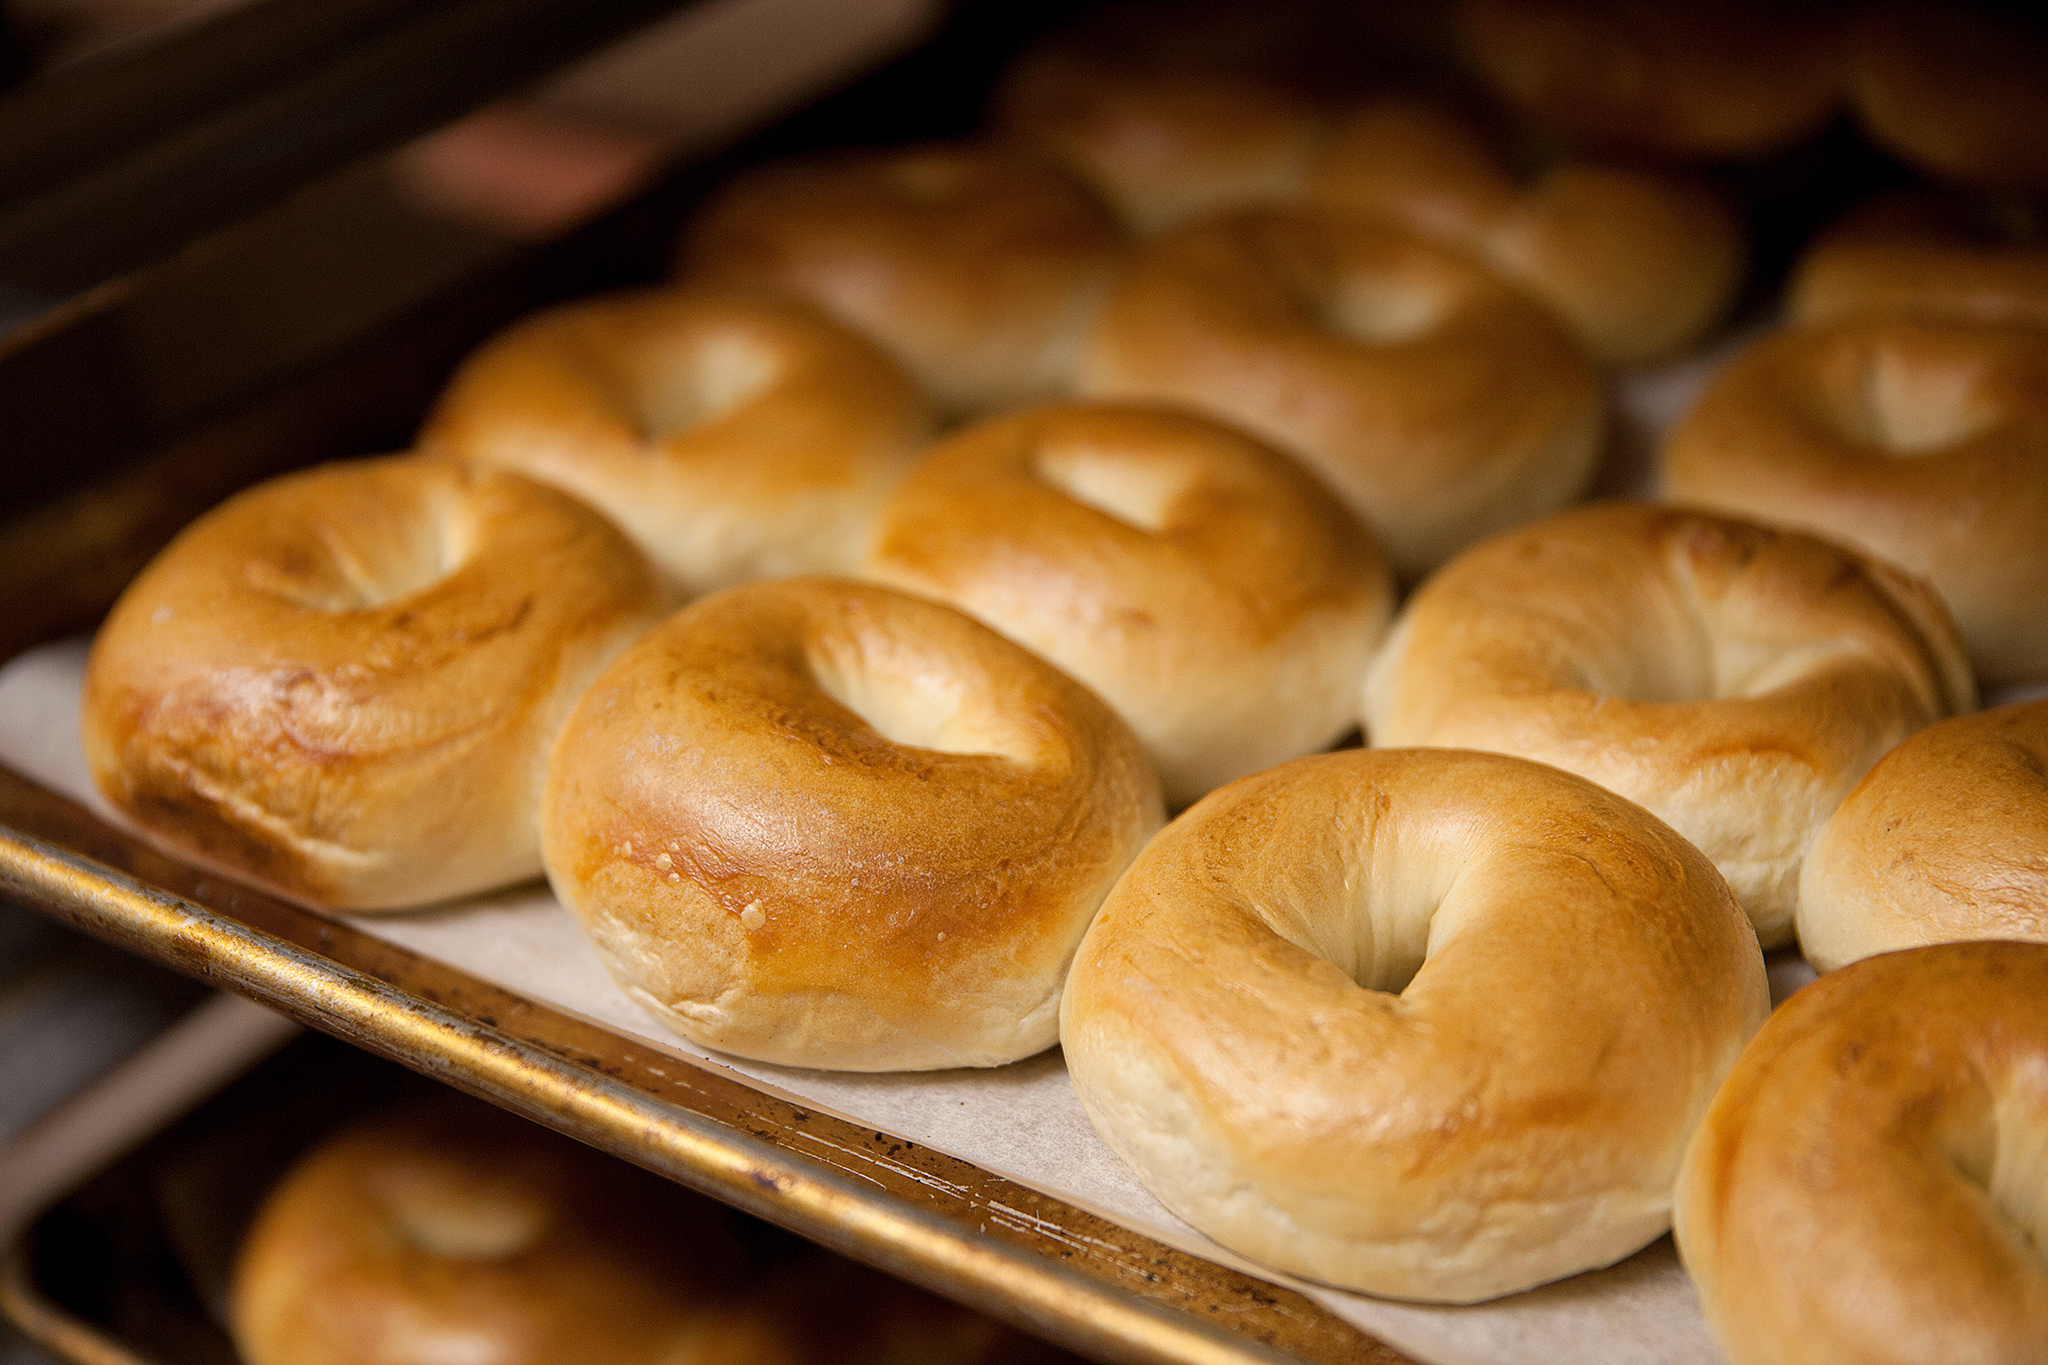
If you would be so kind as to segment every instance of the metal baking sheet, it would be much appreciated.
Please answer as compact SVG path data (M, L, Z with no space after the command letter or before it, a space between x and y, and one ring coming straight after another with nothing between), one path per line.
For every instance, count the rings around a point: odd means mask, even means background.
M0 891L108 940L453 1084L839 1250L1100 1359L1122 1361L1406 1361L1297 1294L1178 1250L959 1160L767 1093L662 1049L524 998L321 915L184 866L10 771L0 770Z

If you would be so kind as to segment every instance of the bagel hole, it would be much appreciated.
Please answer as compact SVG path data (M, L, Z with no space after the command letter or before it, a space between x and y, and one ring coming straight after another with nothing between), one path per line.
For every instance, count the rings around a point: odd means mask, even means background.
M485 1180L468 1171L402 1165L376 1172L367 1183L404 1242L429 1254L450 1259L481 1261L509 1259L537 1245L549 1223L549 1209L540 1197L504 1181Z
M1971 1121L1960 1124L1943 1135L1947 1158L1962 1177L1982 1189L1998 1214L2037 1259L2048 1259L2048 1125L2037 1103L2030 1103L2022 1087L2016 1087Z
M941 207L958 201L969 193L978 174L974 158L949 151L925 151L894 157L883 164L883 181L898 198L911 205L922 207Z
M966 682L917 657L880 658L856 645L827 642L812 649L809 664L818 688L891 744L958 755L993 755L1016 758L1024 756L1012 735L987 712L969 705Z
M632 405L645 438L652 443L724 417L767 390L777 381L781 368L776 353L751 337L726 334L699 339L682 355L658 356L633 377Z
M1700 521L1674 543L1673 582L1678 586L1674 613L1685 618L1683 624L1644 622L1638 640L1664 640L1664 648L1638 650L1639 687L1626 693L1632 700L1656 703L1696 703L1760 697L1823 672L1839 662L1863 654L1865 646L1837 636L1786 635L1767 625L1760 634L1754 598L1740 591L1705 592L1700 584L1703 564L1709 580L1721 580L1730 562L1744 562L1761 551L1769 532Z
M381 505L369 516L323 518L305 527L303 536L281 553L250 561L246 572L251 586L311 610L337 614L377 608L426 590L455 572L473 553L477 530L474 515L464 500L451 496L430 498L424 506Z
M1374 346L1393 346L1408 343L1437 329L1456 304L1456 290L1447 282L1413 270L1342 278L1317 302L1321 325L1347 339Z
M1828 417L1839 432L1861 445L1899 458L1925 455L1960 445L1996 425L2002 414L1984 395L1984 368L1979 361L1944 355L1913 354L1895 345L1866 346L1827 383Z
M1051 444L1036 453L1032 464L1034 476L1066 497L1147 534L1158 534L1167 525L1172 509L1191 482L1189 471L1173 462L1142 458L1097 447L1083 442Z

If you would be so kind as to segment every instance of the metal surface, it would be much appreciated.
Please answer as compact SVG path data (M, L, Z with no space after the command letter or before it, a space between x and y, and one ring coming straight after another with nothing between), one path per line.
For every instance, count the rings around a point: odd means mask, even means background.
M169 253L193 237L248 213L326 170L444 121L674 9L681 0L444 0L261 0L160 42L33 82L0 99L0 261L6 261L5 287L29 298L54 300Z
M1037 1334L1104 1360L1142 1362L1342 1361L1397 1365L1405 1359L1297 1295L1189 1255L954 1159L764 1094L674 1056L533 1003L314 913L177 863L11 772L0 768L0 893L47 910L77 927L497 1103L877 1267L913 1280Z
M33 1342L73 1365L162 1365L136 1355L104 1335L98 1329L55 1304L42 1294L30 1273L25 1249L19 1242L0 1252L0 1311Z

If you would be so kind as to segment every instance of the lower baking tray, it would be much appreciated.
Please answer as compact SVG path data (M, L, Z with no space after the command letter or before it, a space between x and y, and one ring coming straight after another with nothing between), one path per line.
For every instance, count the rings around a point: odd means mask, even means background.
M303 1036L117 1161L104 1164L26 1227L0 1253L0 1307L39 1343L69 1361L157 1365L232 1365L236 1355L227 1333L228 1289L239 1248L264 1194L313 1143L344 1124L371 1112L447 1095L437 1084L325 1037ZM795 1239L755 1220L736 1221L737 1251L753 1279L768 1280L800 1272L827 1292L871 1294L831 1273ZM984 1358L1007 1365L1057 1365L1072 1358L1021 1336L988 1342ZM914 1300L891 1311L917 1312Z

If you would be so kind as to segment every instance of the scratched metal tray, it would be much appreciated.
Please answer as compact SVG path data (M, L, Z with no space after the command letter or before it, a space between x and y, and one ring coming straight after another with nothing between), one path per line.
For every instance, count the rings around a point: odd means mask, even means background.
M265 1193L305 1151L331 1131L367 1113L447 1094L435 1083L324 1036L302 1035L217 1093L202 1093L119 1158L81 1166L82 1178L22 1228L0 1252L0 1306L42 1346L71 1361L157 1362L161 1365L231 1365L235 1355L226 1330L233 1265L250 1223ZM733 1227L740 1253L755 1277L767 1278L816 1258L797 1238L754 1220L739 1220ZM1007 1365L1061 1365L1074 1357L1014 1334L990 1345L992 1359Z
M1103 1360L1208 1362L1405 1360L1295 1294L1175 1250L961 1161L754 1090L730 1077L679 1064L677 1057L523 999L326 917L180 865L11 772L0 770L0 892L94 934L497 1103L863 1261L927 1286L1033 1333ZM77 1335L38 1310L12 1310L25 1327L67 1353ZM75 1360L149 1359L128 1347L126 1356L74 1352ZM18 1274L9 1293L24 1303Z

